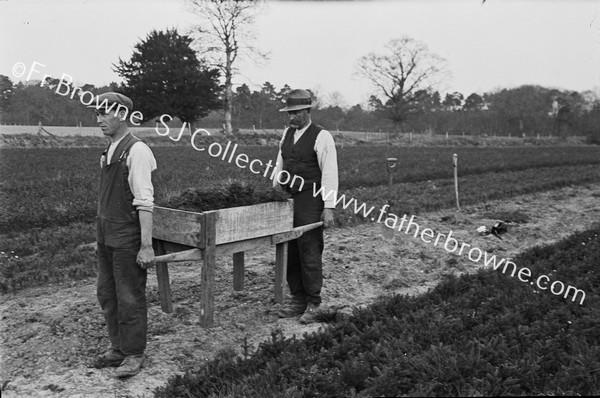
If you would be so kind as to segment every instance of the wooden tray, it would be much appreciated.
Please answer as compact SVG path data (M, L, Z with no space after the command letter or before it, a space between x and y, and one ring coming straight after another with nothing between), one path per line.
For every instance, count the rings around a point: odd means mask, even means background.
M271 202L247 206L236 207L199 213L155 206L153 220L153 238L199 248L205 248L206 220L206 214L216 213L216 245L271 235L292 230L293 226L293 200L282 202Z

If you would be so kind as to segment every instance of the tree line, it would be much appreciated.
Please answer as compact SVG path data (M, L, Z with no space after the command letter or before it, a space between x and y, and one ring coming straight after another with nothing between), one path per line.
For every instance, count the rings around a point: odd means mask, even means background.
M312 110L314 120L333 131L400 132L481 135L600 135L600 99L594 91L574 92L532 85L501 89L481 94L471 93L466 96L459 92L441 94L436 87L447 78L446 60L429 51L424 43L409 37L403 37L389 41L381 52L367 54L356 61L356 72L373 84L373 92L364 105L344 106L339 92L325 102L319 93L313 93L317 106ZM130 59L120 59L111 66L124 81L101 87L85 84L77 89L73 83L68 83L69 92L90 92L96 94L108 91L119 91L132 98L136 110L142 113L144 126L154 126L161 115L166 114L175 119L174 128L184 122L188 127L220 128L228 135L242 129L281 129L288 119L280 111L290 86L278 88L266 81L259 89L252 89L245 83L234 88L232 79L235 71L233 64L238 57L232 51L241 49L240 29L253 20L241 17L255 9L256 3L230 0L191 1L209 22L231 15L232 26L212 23L213 30L200 29L197 33L207 48L193 48L199 42L191 36L179 34L176 29L154 30L134 46ZM71 97L57 94L57 87L64 88L67 83L49 76L45 81L12 82L8 76L0 75L0 124L95 126L95 115ZM219 59L218 54L226 52L225 59Z
M472 93L466 97L460 92L447 93L442 97L438 91L432 92L424 90L416 92L407 115L401 124L390 118L386 110L372 104L343 107L338 104L319 105L312 111L313 119L333 131L404 132L443 134L451 134L516 136L549 135L595 135L600 133L600 100L595 93L588 91L581 93L561 90L532 85L526 85L515 88L498 90L481 95ZM244 85L238 87L234 97L233 119L239 127L259 129L282 128L282 119L278 110L282 107L283 95L290 87L286 86L278 90L267 82L258 90L251 91Z
M315 96L318 105L312 111L313 119L331 131L408 132L419 133L515 136L558 135L585 135L598 136L600 132L600 100L596 94L590 91L579 93L531 85L516 87L482 94L472 93L466 97L460 92L446 93L443 97L439 92L417 91L408 116L400 126L389 118L385 110L371 104L363 105L358 104L349 107L334 103L323 104L321 99ZM46 126L96 126L95 115L82 105L78 100L56 94L56 88L61 81L48 77L45 82L35 81L13 83L8 76L0 75L0 124L36 125L40 122ZM288 85L278 88L266 81L259 89L252 90L246 84L236 87L232 97L232 124L234 129L250 129L259 131L269 129L280 129L287 123L287 117L278 110L284 106L285 96L290 89ZM212 99L193 95L200 89L192 86L186 97L181 93L170 96L164 93L158 97L139 104L145 117L143 125L153 127L159 115L166 114L179 117L172 125L177 126L192 121L199 127L210 128L223 128L222 116L219 111L218 82L208 88L214 92ZM185 103L188 96L205 102L199 118L184 113L192 107L180 107L180 103ZM81 85L81 89L97 94L108 91L124 91L131 95L122 85L113 83L98 88L90 84ZM152 89L142 87L140 91Z

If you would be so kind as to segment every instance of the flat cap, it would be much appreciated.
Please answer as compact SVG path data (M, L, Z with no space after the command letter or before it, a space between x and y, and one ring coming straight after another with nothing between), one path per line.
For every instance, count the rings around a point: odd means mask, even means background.
M86 107L90 108L94 108L98 109L102 107L107 107L110 109L112 105L116 104L115 110L118 109L118 105L121 105L125 107L130 111L133 109L133 101L128 97L120 93L114 92L107 92L96 96L92 103Z

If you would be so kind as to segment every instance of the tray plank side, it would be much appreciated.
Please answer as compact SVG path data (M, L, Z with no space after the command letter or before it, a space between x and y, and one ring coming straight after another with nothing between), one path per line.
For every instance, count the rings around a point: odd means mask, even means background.
M204 214L173 209L155 206L153 210L153 237L157 239L181 244L194 247L203 248L205 243L203 237L202 225L204 224Z
M287 201L285 202L272 202L217 210L216 239L216 245L232 242L260 237L279 233L291 230L293 227L293 201Z

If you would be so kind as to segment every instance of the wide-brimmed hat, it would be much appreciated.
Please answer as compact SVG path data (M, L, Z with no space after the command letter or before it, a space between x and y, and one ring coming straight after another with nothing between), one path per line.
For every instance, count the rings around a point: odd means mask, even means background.
M289 92L286 101L286 106L278 111L282 112L293 111L303 109L312 108L314 105L309 91L301 89L296 89Z
M111 107L111 105L116 104L115 111L118 107L119 104L125 107L130 111L133 109L133 101L128 97L120 93L114 92L107 92L99 95L95 97L93 101L86 107L91 108L97 108L106 106Z

